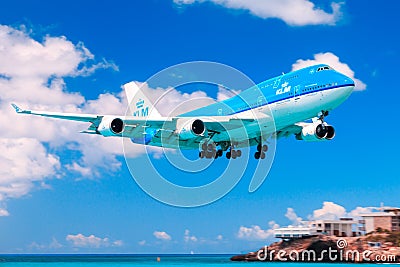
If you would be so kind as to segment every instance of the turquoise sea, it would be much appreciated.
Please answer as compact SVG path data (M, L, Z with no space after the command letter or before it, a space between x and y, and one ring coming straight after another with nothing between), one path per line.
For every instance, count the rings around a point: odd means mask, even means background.
M328 263L281 263L271 262L267 263L255 262L233 262L229 260L231 255L0 255L0 267L4 266L17 267L33 267L40 266L51 267L55 266L60 267L89 267L93 266L100 267L141 266L222 266L226 265L241 266L253 266L258 265L279 266L288 265L292 267L300 266L305 267L310 266L314 267L329 266L335 267L348 266L354 266L354 264ZM156 261L159 256L160 262Z

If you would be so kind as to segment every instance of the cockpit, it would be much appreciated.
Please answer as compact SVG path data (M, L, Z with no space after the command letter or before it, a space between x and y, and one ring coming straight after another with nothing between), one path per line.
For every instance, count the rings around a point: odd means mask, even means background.
M332 70L334 69L328 66L322 66L324 67L320 67L317 69L317 73L318 72L326 70Z

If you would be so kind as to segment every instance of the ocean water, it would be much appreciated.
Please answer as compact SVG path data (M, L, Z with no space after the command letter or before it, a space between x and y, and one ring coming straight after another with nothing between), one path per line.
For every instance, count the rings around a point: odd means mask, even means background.
M335 263L287 263L271 262L267 263L255 262L234 262L230 261L231 255L0 255L0 267L4 266L11 267L36 267L40 266L51 267L55 266L60 267L105 267L140 266L206 266L210 267L215 266L254 266L267 265L273 267L289 266L292 267L334 267L351 266L355 264ZM161 261L156 261L158 256Z

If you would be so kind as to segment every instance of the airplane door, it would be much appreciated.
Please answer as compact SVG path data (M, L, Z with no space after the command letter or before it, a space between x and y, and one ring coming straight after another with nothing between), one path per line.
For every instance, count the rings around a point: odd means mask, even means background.
M258 98L257 105L260 106L263 104L263 96L259 96Z
M260 111L262 111L264 107L263 105L264 105L266 101L265 102L265 97L261 95L262 96L259 96L257 100L257 104L258 108L256 108Z
M300 85L295 85L293 91L293 101L291 101L290 110L289 112L292 114L296 114L297 113L293 111L295 110L298 111L299 106L298 105L300 101L301 90L300 89Z
M294 102L295 104L299 101L300 97L300 85L296 85L294 88Z

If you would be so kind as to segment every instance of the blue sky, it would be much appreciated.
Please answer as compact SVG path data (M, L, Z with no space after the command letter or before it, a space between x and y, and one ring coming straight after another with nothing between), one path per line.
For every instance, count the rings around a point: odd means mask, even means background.
M399 49L397 1L378 2L350 1L332 5L332 1L314 1L314 8L307 0L287 1L290 5L284 6L275 1L262 1L238 8L233 4L245 1L226 1L224 6L208 1L155 1L66 1L62 2L42 1L39 5L30 1L2 3L0 14L0 92L1 124L4 128L0 136L0 147L4 152L0 159L0 253L189 253L234 253L255 249L273 240L270 229L276 224L289 225L300 216L304 219L320 214L345 215L358 208L381 205L399 206L398 142L396 136L399 129L396 109L400 95L396 83ZM349 67L367 88L357 91L326 119L338 130L333 142L305 143L290 138L279 140L273 166L264 184L254 193L247 192L250 178L247 173L231 192L216 202L197 208L177 208L158 202L142 191L132 178L115 140L78 135L85 125L67 124L42 119L16 117L9 105L11 101L38 108L51 110L123 114L125 110L121 85L130 81L144 82L157 72L175 64L199 60L220 62L240 70L257 83L290 70L299 59L314 59L318 53L323 60L334 54L340 63ZM177 92L178 99L204 94L216 98L217 92L212 87L196 89L204 92ZM217 174L226 163L224 159L214 164L209 172ZM304 12L287 13L300 7L306 7ZM165 159L155 159L160 166L166 166ZM268 18L272 12L278 18Z

